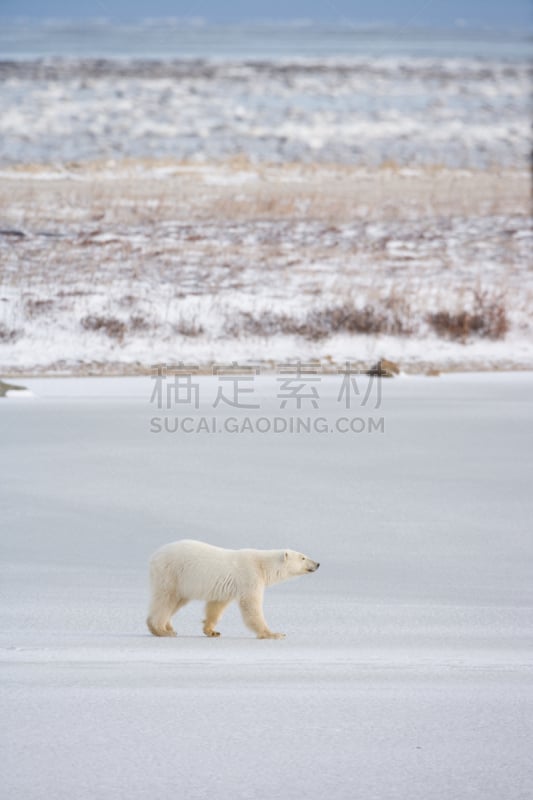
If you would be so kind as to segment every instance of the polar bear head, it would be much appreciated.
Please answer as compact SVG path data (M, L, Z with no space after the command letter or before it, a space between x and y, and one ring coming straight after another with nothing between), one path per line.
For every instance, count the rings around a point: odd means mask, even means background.
M301 553L291 550L285 550L282 557L284 566L287 576L294 577L307 573L316 571L319 568L320 564Z

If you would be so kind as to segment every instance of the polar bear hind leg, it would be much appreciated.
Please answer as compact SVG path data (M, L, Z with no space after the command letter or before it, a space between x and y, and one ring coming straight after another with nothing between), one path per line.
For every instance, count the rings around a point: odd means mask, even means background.
M159 591L154 594L152 600L148 617L146 622L149 630L154 636L169 637L177 636L171 622L171 617L188 602L187 599L179 598L174 594Z

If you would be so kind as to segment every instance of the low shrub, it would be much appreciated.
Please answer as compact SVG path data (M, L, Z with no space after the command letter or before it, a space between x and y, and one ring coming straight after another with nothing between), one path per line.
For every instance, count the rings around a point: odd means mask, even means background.
M475 291L473 295L473 301L470 309L460 309L453 312L446 310L442 310L432 313L427 316L428 323L439 336L455 340L465 341L470 337L474 336L496 340L505 337L509 327L505 305L501 296L493 296L486 292Z
M82 318L81 323L82 327L86 330L104 333L111 338L121 341L126 331L126 324L122 321L114 317L109 317L94 315L89 315Z
M204 333L204 328L201 324L197 323L195 319L187 319L181 318L171 326L174 333L185 337L192 338L200 336Z
M6 343L13 342L17 339L22 335L23 331L16 329L9 328L1 322L0 324L0 342Z
M129 325L129 329L137 333L141 332L145 332L151 329L152 325L148 319L141 314L135 314L130 316Z
M399 304L396 298L386 300L379 308L371 304L358 309L354 303L348 302L309 310L303 318L297 318L285 313L277 313L273 311L264 311L258 314L244 312L227 319L225 327L226 335L236 337L244 334L267 337L277 334L296 335L311 340L319 340L338 333L378 334L383 333L387 334L406 335L412 332L410 321L410 311L406 303Z
M26 301L25 306L27 316L31 318L43 315L51 311L54 306L54 301L49 299L35 299L31 298Z

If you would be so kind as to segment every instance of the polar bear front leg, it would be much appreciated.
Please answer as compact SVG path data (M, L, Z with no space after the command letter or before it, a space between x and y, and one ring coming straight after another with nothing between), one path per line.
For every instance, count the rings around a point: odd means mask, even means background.
M264 639L284 639L286 634L271 632L263 615L263 592L256 595L246 596L241 599L239 604L244 623L253 631L257 634L257 638Z
M203 631L206 636L213 637L219 637L220 633L214 629L228 604L226 601L211 601L206 604L206 612L205 610L206 617L203 624Z

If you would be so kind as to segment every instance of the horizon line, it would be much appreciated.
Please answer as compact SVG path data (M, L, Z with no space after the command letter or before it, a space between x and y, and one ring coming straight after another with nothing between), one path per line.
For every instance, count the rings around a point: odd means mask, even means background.
M59 26L78 25L142 25L146 26L162 24L180 25L199 29L212 27L221 28L269 27L298 29L333 28L365 32L378 32L390 30L415 31L427 30L459 33L457 32L509 33L522 34L526 37L533 34L533 23L525 28L521 25L510 25L506 26L471 23L459 17L452 25L439 23L418 23L412 22L408 25L387 20L378 20L371 22L359 22L345 18L319 20L307 18L281 19L269 18L226 21L209 19L197 16L183 17L172 16L150 17L107 17L103 16L71 17L57 16L39 17L4 15L0 10L0 19L6 24L40 26L55 25Z

